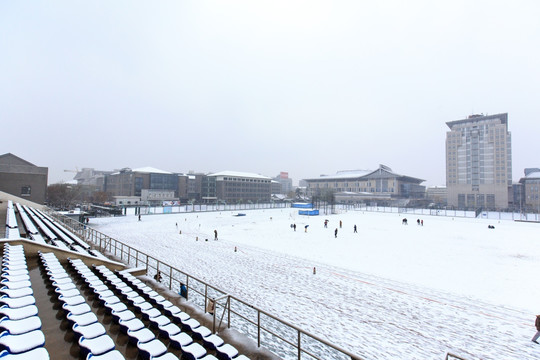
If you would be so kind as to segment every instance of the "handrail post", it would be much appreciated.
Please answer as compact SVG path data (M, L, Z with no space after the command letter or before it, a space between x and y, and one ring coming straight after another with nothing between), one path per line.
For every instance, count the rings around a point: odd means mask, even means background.
M211 300L214 301L214 310L212 314L212 322L213 320L212 329L212 334L215 334L216 332L216 315L217 309L215 300Z
M169 266L170 271L169 276L169 290L172 290L172 268L173 267Z
M302 331L298 330L298 359L299 360L301 359L301 332Z
M204 306L205 312L206 314L206 310L208 299L208 286L205 282L205 289L204 302Z
M261 329L260 316L260 312L258 309L257 314L257 340L258 346L260 349L261 343Z
M231 324L231 297L229 294L228 298L227 303L228 301L228 319L227 323L228 323L227 327L230 328Z

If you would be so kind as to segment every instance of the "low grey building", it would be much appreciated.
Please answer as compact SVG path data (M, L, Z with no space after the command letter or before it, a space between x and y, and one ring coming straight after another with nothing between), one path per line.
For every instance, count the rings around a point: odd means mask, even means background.
M44 204L46 200L47 185L48 179L48 168L37 166L29 162L10 153L0 155L0 190L5 192L39 204Z

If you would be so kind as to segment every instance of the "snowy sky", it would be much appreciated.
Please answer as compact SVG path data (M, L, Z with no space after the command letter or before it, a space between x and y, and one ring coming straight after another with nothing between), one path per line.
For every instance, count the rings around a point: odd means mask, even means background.
M426 179L426 185L445 184L445 122L464 118L473 113L509 113L509 126L513 139L513 180L521 178L524 167L540 167L538 134L540 130L540 69L540 1L169 1L150 2L131 1L106 1L5 1L0 3L0 119L3 131L0 153L11 152L39 166L49 166L49 183L74 177L63 169L93 167L102 170L151 166L172 172L233 170L260 173L272 177L285 170L296 181L345 169L376 169L381 162L399 173Z

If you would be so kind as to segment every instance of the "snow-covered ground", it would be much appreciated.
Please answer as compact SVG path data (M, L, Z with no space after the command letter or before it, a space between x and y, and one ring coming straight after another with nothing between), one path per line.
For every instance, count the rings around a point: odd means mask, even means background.
M232 212L189 213L143 216L140 223L134 215L118 218L91 219L91 226L117 239L142 250L184 271L200 278L367 359L443 359L448 351L469 359L540 359L540 346L529 341L535 332L535 315L540 312L540 224L508 221L421 216L424 226L416 225L417 218L407 214L409 225L402 225L403 215L356 211L310 217L300 216L297 209L245 210L247 216L235 217ZM214 229L218 230L219 240L212 242ZM294 222L297 226L296 232L290 227ZM352 232L356 223L359 233ZM327 229L322 222L329 220Z

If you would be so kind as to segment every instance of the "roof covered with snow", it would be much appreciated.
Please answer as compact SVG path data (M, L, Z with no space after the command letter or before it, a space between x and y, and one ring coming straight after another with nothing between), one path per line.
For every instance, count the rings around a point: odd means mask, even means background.
M258 174L253 173L249 173L232 171L223 171L215 173L214 173L207 175L210 176L222 177L226 176L228 177L251 178L260 179L271 180L271 178L269 177Z
M148 173L167 174L173 174L173 173L155 168L151 167L143 167L139 168L133 169L126 168L119 171L115 171L112 175L116 175L124 171L128 171L142 173Z
M372 170L346 170L342 171L338 171L336 174L330 175L321 175L321 176L317 178L313 178L303 179L306 180L323 180L340 179L357 178L362 177L374 171Z
M527 180L528 179L533 178L540 178L540 172L532 172L526 175Z
M146 173L152 173L169 174L173 174L170 172L166 171L151 167L140 167L142 168L137 168L132 170L133 172Z

